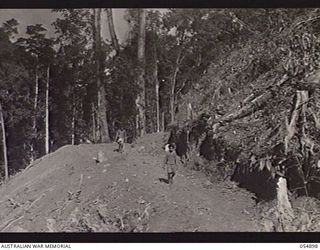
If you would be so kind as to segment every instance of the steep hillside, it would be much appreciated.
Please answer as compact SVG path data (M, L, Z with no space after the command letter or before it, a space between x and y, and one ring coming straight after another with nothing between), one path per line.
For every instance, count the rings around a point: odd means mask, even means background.
M158 178L165 178L165 172L162 167L164 153L161 147L167 138L166 134L159 133L146 136L133 145L127 145L124 155L114 151L116 144L90 144L75 146L66 146L40 159L27 169L19 173L0 188L0 231L5 232L11 231L18 232L59 232L63 231L80 232L131 232L216 231L258 231L259 227L251 194L231 184L210 183L203 173L184 168L181 164L172 186L162 182ZM101 162L97 164L94 159L100 153Z
M319 25L299 26L299 17L282 30L274 31L274 35L269 37L257 36L250 37L245 43L240 43L229 53L225 53L215 60L203 74L200 81L193 84L193 88L180 102L180 111L190 103L194 107L195 118L204 113L211 117L207 129L206 139L204 144L206 158L210 160L214 158L218 161L227 161L241 175L240 179L245 185L257 176L250 173L255 172L264 175L260 182L267 183L274 182L266 190L270 190L275 198L275 184L278 176L285 176L288 180L289 189L299 195L314 196L318 197L320 193L320 187L318 179L318 164L320 158L319 109L318 101L320 96L319 85L319 39L315 33ZM250 191L262 193L251 187ZM218 129L213 129L214 124L218 124ZM229 148L233 148L232 152L226 152ZM224 119L232 116L234 119ZM222 153L217 152L217 146ZM258 186L256 182L252 184Z

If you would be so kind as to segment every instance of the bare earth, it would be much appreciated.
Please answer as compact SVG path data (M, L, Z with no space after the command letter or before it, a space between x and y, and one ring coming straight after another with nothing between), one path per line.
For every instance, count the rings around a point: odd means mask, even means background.
M165 172L162 168L163 154L162 146L164 134L150 134L141 139L133 146L127 145L123 154L114 151L116 144L106 144L70 146L66 146L38 160L29 168L17 174L6 184L0 187L0 229L3 233L7 231L24 232L58 232L62 231L85 232L162 232L203 231L259 231L254 204L249 193L237 187L220 183L210 183L203 173L187 169L180 165L172 186L159 181L159 178L166 178ZM100 150L105 156L102 163L96 163L94 159Z

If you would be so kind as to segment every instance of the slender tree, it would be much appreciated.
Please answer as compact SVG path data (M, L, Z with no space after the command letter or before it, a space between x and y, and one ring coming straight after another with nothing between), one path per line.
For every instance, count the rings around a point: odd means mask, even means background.
M153 36L153 64L154 62L153 69L153 77L155 84L156 102L156 132L160 132L160 103L159 88L158 71L158 65L157 46L157 40L155 31L152 32Z
M75 99L75 95L73 92L72 97L72 117L71 128L72 132L71 137L71 144L74 145L75 145L75 132L76 130L75 126L76 118L76 106Z
M39 88L39 75L38 70L39 72L38 65L38 57L36 54L36 62L37 60L35 67L35 84L34 103L33 107L34 111L33 122L32 128L34 135L34 137L37 133L37 118L38 106ZM31 157L30 161L33 162L35 159L35 146L33 142L31 143L30 144L30 149Z
M140 88L140 92L137 96L136 101L136 105L138 113L136 119L136 128L140 136L144 135L146 132L146 127L145 100L146 96L145 87L145 47L146 25L146 10L144 9L139 9L139 23L138 46L138 61L139 67L138 84Z
M177 76L180 69L180 66L183 59L184 58L182 54L182 50L181 46L178 50L175 63L174 64L173 69L173 73L171 78L171 82L170 101L170 109L171 119L171 123L174 123L175 119L175 115L176 97L176 92ZM180 44L177 45L180 46Z
M45 118L45 152L47 155L50 151L50 122L49 115L50 117L49 104L49 97L50 79L50 66L47 66L46 79L46 89L45 108L45 113L46 111Z
M0 99L0 120L1 126L2 138L3 150L4 164L5 176L5 180L8 180L9 176L8 165L8 159L7 148L6 133L4 117L3 112L1 101Z

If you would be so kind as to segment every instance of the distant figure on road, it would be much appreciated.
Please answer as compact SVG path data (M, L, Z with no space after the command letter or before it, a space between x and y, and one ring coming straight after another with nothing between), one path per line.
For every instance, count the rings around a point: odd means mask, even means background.
M125 143L127 138L126 133L126 132L122 127L121 125L116 134L116 142L118 143L119 149L118 147L118 152L123 153L124 149L124 143Z
M167 171L168 179L168 183L171 184L173 183L173 177L175 176L175 172L177 164L177 157L176 153L174 149L174 145L172 144L169 145L169 150L170 151L166 152L164 164L164 167Z
M169 148L170 144L166 144L163 148L167 154L168 151L169 153Z

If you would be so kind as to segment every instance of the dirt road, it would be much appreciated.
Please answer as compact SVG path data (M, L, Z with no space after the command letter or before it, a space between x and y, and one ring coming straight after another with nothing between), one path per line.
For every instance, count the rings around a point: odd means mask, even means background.
M163 153L161 146L162 135L147 135L133 147L126 145L125 153L121 154L114 151L116 144L67 146L43 158L28 169L18 174L0 188L0 231L22 231L35 232L48 231L52 232L59 231L131 231L164 232L199 231L258 231L253 203L249 193L234 186L227 186L222 183L210 183L202 173L187 169L180 165L172 186L162 182L158 179L164 177L166 172L162 169ZM100 150L104 155L102 163L96 163L94 159Z

